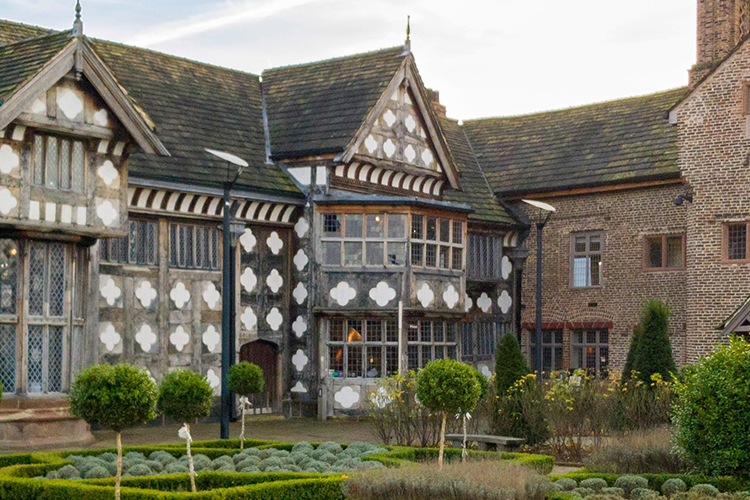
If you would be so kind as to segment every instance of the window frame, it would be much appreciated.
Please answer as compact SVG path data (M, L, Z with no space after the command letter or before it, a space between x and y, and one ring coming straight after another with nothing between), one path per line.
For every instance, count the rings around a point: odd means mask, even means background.
M462 329L460 321L451 321L436 319L427 319L425 320L415 320L407 321L406 330L405 349L406 361L408 370L415 370L423 368L428 362L440 359L449 359L462 360L461 345L461 337ZM437 341L435 337L435 324L441 324L443 331L443 341ZM430 323L430 341L423 340L423 330L422 328L425 323ZM448 325L453 325L453 341L448 341ZM424 351L425 347L430 348L430 360L424 361ZM443 357L436 357L436 348L443 348ZM416 364L412 364L412 352L416 351ZM453 357L450 356L450 348L454 348ZM416 341L412 337L412 333L416 331Z
M396 211L392 212L382 211L371 212L367 211L343 211L325 212L321 214L321 219L324 230L321 236L321 255L322 265L326 267L343 267L351 269L373 269L406 267L409 258L408 235L410 227L410 218L407 212ZM368 236L367 231L368 217L373 216L377 217L379 215L385 217L382 237ZM346 260L346 243L361 243L361 261L359 265L347 265ZM383 244L382 264L369 264L367 258L367 249L368 243ZM362 232L360 236L347 236L346 229L347 216L362 216ZM323 247L328 243L339 243L340 253L339 264L326 263ZM390 236L390 225L392 216L404 216L404 231L403 236L399 237ZM338 236L325 236L325 223L326 217L336 216L340 218L339 222L340 227ZM388 250L389 244L404 246L403 264L390 263Z
M158 267L159 257L159 226L158 221L142 219L130 219L128 226L128 235L124 237L104 239L100 242L100 259L102 263L111 264L127 264L154 267ZM138 258L141 236L145 236L144 258L142 262ZM149 243L149 234L152 227L154 236L153 247ZM134 248L132 239L134 228L136 239ZM116 249L117 253L117 258L113 258L113 254ZM143 227L143 234L141 234L141 227ZM132 258L135 253L135 259Z
M727 264L739 264L750 263L750 222L746 221L736 221L734 222L724 222L722 225L722 263ZM745 259L729 259L729 230L730 226L744 226L745 226L746 235L745 246Z
M410 266L415 267L445 271L464 271L466 267L466 234L467 224L462 220L451 217L444 217L432 214L415 213L411 215L409 222L409 247L408 254ZM428 245L435 247L435 266L427 265L427 253ZM421 217L421 238L413 238L415 217ZM435 219L435 238L430 240L427 236L428 220ZM412 258L414 245L421 246L421 262L416 264ZM448 267L443 267L440 262L443 248L449 248ZM443 221L448 221L449 234L447 240L443 240L443 235L441 234ZM460 267L456 268L454 264L456 252L459 252ZM460 231L456 232L456 224L461 224ZM459 234L460 238L455 237Z
M592 368L586 368L586 351L589 347L595 349L595 355L596 363L593 369L595 378L605 378L608 376L611 357L611 348L609 340L612 334L608 328L585 328L571 330L570 335L570 360L571 370L583 369L589 372ZM607 349L607 355L606 372L602 373L601 358L602 358L601 351L603 347ZM575 357L573 352L577 349L581 349L581 367L573 367ZM596 342L588 342L588 332L596 332ZM606 332L607 338L607 342L601 342L601 332ZM581 342L576 341L577 332L581 332Z
M642 265L644 271L676 271L685 270L686 266L686 233L668 233L666 234L657 234L644 236L643 241L643 258ZM668 243L669 239L679 238L681 238L681 242L682 266L668 266ZM661 253L662 267L654 267L650 266L650 262L649 247L650 243L659 239L662 245Z
M354 379L363 379L370 380L387 377L398 373L398 327L396 318L361 317L357 318L341 317L331 317L326 322L326 377L333 380ZM368 348L381 348L380 369L377 376L369 377L367 368ZM360 374L355 376L349 376L349 366L350 348L360 348ZM349 321L356 321L361 322L360 334L363 338L359 341L349 341L348 336ZM332 349L341 348L342 363L342 370L335 370L331 368L331 355ZM372 323L381 323L381 341L371 341L369 331ZM343 323L342 330L343 340L331 340L331 333L334 322ZM395 355L395 366L389 371L388 347ZM394 330L390 333L395 333L395 340L389 340L389 327ZM334 372L343 372L343 376L335 376Z
M569 278L569 288L576 289L601 288L603 285L603 268L605 245L605 231L585 231L581 232L570 233L570 256L569 263L570 267ZM587 260L587 266L590 261L590 256L598 254L600 258L599 263L599 269L598 284L575 285L575 258L585 257ZM586 237L586 250L583 252L577 252L575 248L576 239L580 237ZM598 236L600 240L600 249L597 251L590 251L590 238ZM587 267L588 270L587 279L593 282L591 270Z
M560 328L542 328L542 374L548 377L550 373L557 371L565 371L565 336L564 329ZM530 365L532 372L536 371L536 330L530 330L528 338L529 340L529 349ZM545 353L550 352L550 369L545 369ZM556 359L558 348L560 351L560 366L557 366ZM550 338L549 341L545 341L545 334L549 334Z
M210 224L201 224L177 222L170 222L167 236L169 240L169 267L173 269L181 269L199 271L217 271L221 270L222 240L218 226ZM183 239L181 228L185 228L184 234L189 230L192 232L192 265L188 265L187 256L187 248L185 248L185 256L184 263L180 263L180 249ZM203 265L199 267L196 264L196 259L198 255L196 242L207 237L209 254L201 253ZM185 246L189 240L185 239ZM173 250L178 254L174 255Z
M82 194L86 194L87 160L87 141L83 138L33 131L31 144L30 181L32 186L55 190ZM48 146L50 139L54 139L56 143L56 151L57 157L56 166L57 174L56 186L48 185L49 176L47 156L48 152ZM76 144L80 144L82 156L82 163L80 175L80 185L76 185L76 177L74 173L74 161ZM68 155L67 172L63 172L61 159L63 142L68 143ZM42 152L41 165L37 164L37 153L36 143L38 137L42 140ZM63 173L67 174L68 183L67 187L62 187ZM37 174L41 169L41 184L36 181Z

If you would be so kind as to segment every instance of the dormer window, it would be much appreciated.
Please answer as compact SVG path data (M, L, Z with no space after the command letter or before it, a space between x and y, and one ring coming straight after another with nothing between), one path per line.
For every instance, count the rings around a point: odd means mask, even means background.
M66 190L83 193L84 189L85 167L85 150L83 141L63 138L50 135L34 134L32 174L32 181L34 185L55 189Z

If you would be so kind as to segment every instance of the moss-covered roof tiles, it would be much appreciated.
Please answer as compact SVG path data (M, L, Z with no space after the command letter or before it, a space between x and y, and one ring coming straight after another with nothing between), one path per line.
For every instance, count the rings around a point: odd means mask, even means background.
M264 70L262 75L268 113L271 144L274 158L289 158L327 153L337 153L343 151L382 94L404 60L404 51L402 46L313 63Z
M677 161L677 131L664 116L665 112L686 93L687 89L681 88L660 93L561 110L514 117L479 119L465 122L464 128L479 162L495 192L506 196L665 178L679 176Z

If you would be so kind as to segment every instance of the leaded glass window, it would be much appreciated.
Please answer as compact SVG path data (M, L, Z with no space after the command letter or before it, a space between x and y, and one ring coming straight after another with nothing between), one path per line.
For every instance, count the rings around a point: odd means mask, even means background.
M218 270L219 265L218 227L179 224L170 224L170 266L176 268Z
M408 326L408 343L407 348L408 368L413 371L422 368L431 361L448 358L457 359L457 322L421 320L412 322Z
M9 393L15 391L16 385L16 365L17 361L16 348L17 343L16 324L0 324L0 382L2 382L3 392Z
M35 134L34 139L32 169L32 180L33 184L53 189L58 189L83 193L85 184L85 149L82 141L68 139L50 135Z
M398 372L398 328L396 322L392 320L372 319L349 319L333 318L328 321L328 376L332 378L377 378L393 375Z

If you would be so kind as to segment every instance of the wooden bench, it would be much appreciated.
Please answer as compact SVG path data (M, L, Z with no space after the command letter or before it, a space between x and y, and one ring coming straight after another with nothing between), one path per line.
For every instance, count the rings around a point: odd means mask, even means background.
M479 450L486 451L513 451L526 441L522 438L486 435L466 435L467 449L470 443L476 442ZM454 447L461 448L464 438L463 434L448 434L445 441L450 441Z

